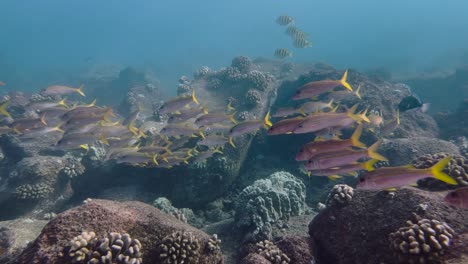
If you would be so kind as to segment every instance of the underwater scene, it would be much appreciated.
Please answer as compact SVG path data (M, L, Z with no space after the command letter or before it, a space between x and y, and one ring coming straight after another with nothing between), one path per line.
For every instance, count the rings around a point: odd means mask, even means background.
M220 1L168 1L146 0L124 1L4 0L0 2L0 158L0 264L64 264L73 263L96 264L223 264L385 264L468 263L468 1L369 1L258 0Z

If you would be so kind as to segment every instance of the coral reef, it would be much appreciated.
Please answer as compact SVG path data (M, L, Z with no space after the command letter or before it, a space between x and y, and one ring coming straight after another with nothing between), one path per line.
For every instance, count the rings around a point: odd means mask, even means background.
M231 65L232 68L236 68L241 73L246 73L250 72L251 68L252 68L253 64L249 58L244 56L240 56L236 57L232 60Z
M397 254L400 263L407 263L411 264L422 263L435 263L439 258L451 245L451 240L456 232L445 223L435 220L422 219L415 223L411 221L407 221L407 226L401 228L389 235L390 246Z
M246 77L247 82L248 80L249 85L255 89L262 91L266 90L270 82L274 81L274 77L270 74L255 70L250 72L249 72Z
M261 97L261 93L258 91L253 89L249 89L245 96L245 101L246 105L250 108L254 107L260 103L262 99Z
M468 186L468 159L460 155L455 155L442 152L434 154L427 154L420 157L416 159L412 162L413 166L420 169L423 169L431 167L439 161L444 158L450 155L452 158L449 163L443 171L450 176L455 179L460 186ZM454 187L435 179L428 178L419 181L418 185L423 187L437 190L438 189L446 189Z
M112 232L105 238L98 240L94 232L86 232L86 231L75 237L70 242L70 248L68 254L72 259L73 263L105 264L105 263L128 264L138 264L142 263L141 252L142 245L138 239L132 239L129 234L123 234Z
M153 206L159 209L163 212L173 216L179 220L185 223L189 222L195 221L195 216L192 210L188 208L183 208L179 209L173 206L170 200L164 197L160 197L153 201Z
M272 263L279 264L285 264L290 263L290 258L285 254L272 242L268 240L264 240L256 243L257 251L257 253L267 259Z
M468 101L466 95L463 96L465 100L461 102L458 108L454 112L450 113L438 113L435 117L441 129L441 137L447 139L453 139L459 137L468 137L468 125L466 120L466 116L468 109ZM452 103L446 105L449 106L453 105L453 101ZM458 101L461 98L457 98ZM447 97L442 97L445 99ZM440 96L436 97L439 98Z
M395 263L395 252L389 245L389 235L403 227L408 219L414 219L416 213L419 218L435 219L446 223L459 234L468 234L468 224L465 220L468 216L468 210L462 210L447 206L443 200L443 194L429 192L410 187L397 189L392 195L385 191L376 191L354 190L353 199L346 207L328 207L319 213L309 224L309 233L316 245L317 261L327 263ZM447 250L444 260L451 260L455 263L460 263L461 253L466 253L466 249L454 247ZM462 245L468 243L468 236L459 238L454 244ZM357 248L355 242L360 241Z
M236 222L236 226L242 229L246 229L253 240L271 239L272 224L279 224L284 221L288 220L290 216L305 214L305 185L298 179L291 174L286 172L277 172L264 179L255 181L253 184L245 188L238 196L236 202L236 211L235 216Z
M152 206L139 202L127 202L123 203L96 199L92 199L82 205L59 214L46 225L37 239L24 250L17 258L15 263L69 263L70 241L81 234L85 230L91 230L95 233L97 238L103 238L104 246L99 241L96 247L107 248L107 244L104 240L108 237L113 257L117 256L112 249L118 241L111 243L112 238L107 235L110 230L122 233L121 241L129 241L123 234L127 233L136 238L140 238L143 245L140 249L141 257L145 263L160 263L160 246L165 240L170 240L171 234L179 234L182 240L188 237L192 241L198 241L197 251L199 264L219 264L222 260L220 254L211 254L207 248L208 242L211 237L203 232L180 221L174 221L173 217L165 214ZM133 255L128 257L135 256L135 245L140 244L133 241ZM183 242L187 245L196 246L192 244Z
M52 187L44 183L38 183L36 184L26 184L18 186L15 191L15 196L19 199L42 199L47 197L54 191Z
M86 168L84 167L79 159L74 157L70 157L65 160L65 164L62 170L62 173L66 175L67 177L71 179L83 174L85 172Z
M211 237L208 241L208 247L207 245L208 250L212 253L220 252L221 250L221 242L223 242L219 239L217 234L213 234L212 239Z
M326 203L327 206L342 205L346 205L350 203L353 197L354 193L354 189L351 187L345 184L338 184L334 186L333 187L330 191L327 198Z
M163 239L161 244L159 246L159 258L162 263L181 263L194 264L199 263L200 248L200 244L197 238L189 232L182 232L178 231L171 234Z
M194 78L197 79L203 78L204 77L210 74L211 72L212 74L212 70L207 66L203 66L197 70L194 74Z
M190 86L191 85L185 84L179 84L177 88L177 95L182 95L190 93L192 89Z

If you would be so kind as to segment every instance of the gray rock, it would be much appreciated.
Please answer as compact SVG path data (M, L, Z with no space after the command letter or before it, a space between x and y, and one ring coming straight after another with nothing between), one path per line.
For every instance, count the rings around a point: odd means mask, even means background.
M457 146L450 142L434 138L420 137L412 137L414 138L385 139L379 149L379 153L388 158L391 166L397 166L410 164L415 159L422 155L439 153L440 152L445 152L451 154L460 154Z

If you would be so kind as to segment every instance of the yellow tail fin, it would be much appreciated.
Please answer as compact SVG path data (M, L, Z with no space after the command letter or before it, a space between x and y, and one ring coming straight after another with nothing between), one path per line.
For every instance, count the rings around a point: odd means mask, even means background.
M221 150L221 146L216 147L218 148L213 149L213 152L216 153L223 154L223 152Z
M303 116L307 116L307 115L302 107L298 109L299 113Z
M101 135L99 138L100 141L104 144L108 146L110 145L107 139L104 135Z
M347 89L351 91L353 91L353 90L349 83L347 83L348 70L346 70L343 75L341 79L340 80L340 84L346 88Z
M203 132L203 129L199 129L198 131L198 135L202 138L205 139L205 136Z
M97 99L95 99L89 104L84 106L87 107L92 107L96 105L96 103Z
M342 178L341 176L337 175L330 175L328 176L327 177L327 178L333 181L337 181L335 180Z
M433 177L444 182L448 184L455 185L457 185L457 182L452 178L450 176L443 172L443 170L449 163L452 158L453 157L449 156L438 162L430 168L428 169L432 172Z
M61 130L61 126L64 124L62 123L58 125L57 126L52 128L51 131L56 131L61 133L65 133L65 132L62 128Z
M326 108L327 107L331 109L333 109L333 105L334 99L332 99L329 101L330 102L326 104Z
M208 109L207 111L206 107L201 107L203 114L208 114Z
M236 146L233 141L233 138L231 137L229 137L229 144L234 148L236 148Z
M234 111L237 110L233 107L232 106L232 101L230 101L226 107L227 110L230 111Z
M268 128L272 126L272 124L270 120L270 112L269 110L264 118L264 125L267 129Z
M378 148L382 142L382 140L379 140L376 142L367 149L369 157L371 157L371 158L383 161L387 161L389 160L385 157L376 152Z
M362 133L362 124L361 124L359 125L358 125L351 137L351 141L353 146L361 148L366 148L366 145L359 140Z
M363 163L364 164L364 168L368 171L372 171L375 170L374 165L379 161L376 159L372 159Z
M359 105L360 104L356 104L352 106L348 111L349 113L354 114L356 111Z
M193 101L197 104L199 104L199 102L196 97L195 94L195 89L192 89L192 92L191 97Z
M89 145L87 144L82 144L80 145L79 146L79 147L88 151L89 149Z
M360 99L362 99L360 94L361 84L359 84L357 90L355 91L355 95Z
M358 115L358 116L361 120L366 122L369 123L370 123L370 121L366 115L368 110L368 108L366 108L366 110Z
M47 123L45 119L45 114L44 114L40 117L40 121L43 125L47 126Z
M6 111L8 110L6 110L9 104L9 101L7 101L3 102L0 106L0 114L7 117L11 117L11 115Z
M397 121L397 125L400 125L400 116L399 109L397 109L397 115L396 119Z
M65 107L66 109L68 107L65 102L67 98L65 97L64 99L60 100L57 104Z
M83 91L82 90L84 86L82 83L79 88L76 89L76 92L80 94L81 96L85 97L85 95Z
M234 117L236 113L235 111L234 113L230 114L229 117L230 120L233 124L237 124L237 122Z

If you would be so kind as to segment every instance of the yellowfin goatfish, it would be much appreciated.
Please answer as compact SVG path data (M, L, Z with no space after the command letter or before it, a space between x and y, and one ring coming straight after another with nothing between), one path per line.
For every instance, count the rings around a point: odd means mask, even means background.
M221 148L214 148L216 149L212 149L199 153L194 160L194 162L198 163L203 161L211 157L216 153L223 154L223 152L219 149Z
M80 133L73 134L63 137L56 143L55 147L61 149L76 149L80 148L80 145L91 144L95 142L95 141L99 139L99 135L96 134L91 132L87 132L89 133L84 133L80 134Z
M60 124L59 126L53 127L45 127L33 129L26 132L22 135L19 137L22 139L30 139L40 137L50 133L55 132L64 133L64 131L60 128Z
M227 143L229 142L229 144L235 148L236 147L233 142L232 139L233 138L228 138L224 136L216 135L208 135L207 137L202 140L197 142L197 145L199 145L211 147L223 146Z
M292 100L298 100L307 98L311 98L321 94L329 91L338 86L342 86L351 91L353 90L351 86L347 81L348 71L346 70L340 80L328 80L316 81L310 82L300 87L294 95Z
M292 57L292 52L285 48L279 48L275 50L274 55L276 57L280 59L283 59L287 57Z
M169 117L168 122L169 124L174 123L179 123L184 122L190 119L198 116L201 114L208 114L208 112L205 108L201 107L202 108L192 108L185 110L178 111L181 113L173 114Z
M304 117L296 117L294 118L284 119L279 121L275 123L267 130L267 134L270 135L274 135L287 134L292 133L292 132L304 119Z
M26 107L32 110L37 111L41 111L50 108L59 107L66 108L67 106L65 102L66 99L63 99L57 102L33 102L27 105Z
M391 134L400 124L400 116L399 111L398 109L396 115L395 119L392 120L385 124L380 130L380 132L381 136L385 136Z
M42 127L47 126L47 123L44 115L40 117L42 118L28 118L15 120L10 126L16 133L22 133L28 130L34 129Z
M362 170L370 171L374 170L374 164L378 162L379 161L375 159L371 159L371 160L361 163L359 163L349 164L334 168L320 170L310 171L311 175L318 176L343 175L349 175L353 173L354 172Z
M174 112L180 110L188 104L192 102L199 104L199 103L195 95L195 90L192 90L192 94L189 96L180 96L168 101L163 104L159 110L160 115L161 114L166 114Z
M237 124L237 122L234 117L236 113L229 115L214 113L208 113L210 114L205 114L195 120L195 124L199 126L205 126L210 125L216 123L221 123L227 121L229 121L233 123L233 124Z
M276 20L277 23L282 26L285 26L294 22L294 19L291 17L287 15L283 15L279 16Z
M11 116L7 110L8 104L9 106L9 101L7 101L3 102L0 106L0 114L6 117L11 117Z
M166 126L162 129L160 133L167 136L185 136L200 135L200 137L204 138L203 130L189 126L190 125L182 123L180 124L170 124Z
M468 209L468 187L464 187L455 190L448 193L444 199L445 202L456 207L462 208L464 209Z
M304 114L301 108L288 107L290 108L281 108L277 109L275 113L271 115L273 116L271 117L285 117L297 114L301 114L305 115L305 112Z
M366 116L366 112L358 114L353 113L357 109L357 104L344 113L334 113L336 112L319 113L307 116L292 132L295 134L300 134L320 131L321 130L332 127L345 127L350 125L356 122L362 122L360 121L370 122Z
M235 137L243 135L249 133L254 132L263 127L267 129L272 126L272 124L270 120L270 113L268 112L264 118L263 120L250 120L239 123L231 128L229 135L231 137Z
M362 125L359 125L355 130L351 138L345 140L335 139L324 141L314 141L307 144L302 147L297 154L295 160L298 161L303 161L311 159L315 156L327 152L332 152L342 150L354 146L354 147L365 148L365 144L360 141L359 139L362 133Z
M305 48L312 47L312 46L311 42L304 38L295 38L293 41L293 46L297 48Z
M387 159L375 151L381 145L381 139L367 149L359 150L346 149L334 152L328 152L316 155L305 164L305 169L310 170L319 170L342 166L348 164L355 162L360 159L370 157L373 159L375 159L383 161L387 161Z
M59 96L71 94L76 93L80 94L81 96L85 96L84 92L82 91L83 85L82 85L78 88L74 88L66 86L60 85L53 85L55 86L50 86L40 92L41 95L46 96Z
M455 185L458 183L452 178L443 172L443 170L451 160L450 156L441 160L430 168L424 169L417 169L411 166L391 167L383 167L367 173L360 178L356 189L364 189L375 190L396 188L399 187L416 184L418 180L431 177L442 181L451 185Z
M302 104L304 105L299 106L303 113L307 114L317 112L319 112L326 109L332 109L334 100L332 99L327 103L318 101L318 102L313 101Z

